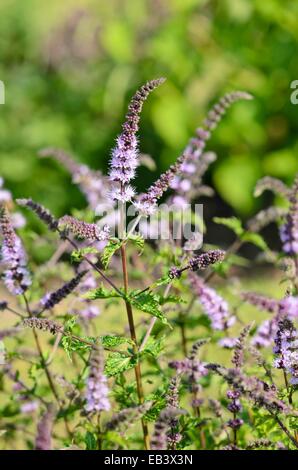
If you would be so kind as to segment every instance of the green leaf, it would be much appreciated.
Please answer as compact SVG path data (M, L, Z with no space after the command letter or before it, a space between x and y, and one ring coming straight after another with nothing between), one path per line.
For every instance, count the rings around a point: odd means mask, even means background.
M234 217L228 218L214 217L213 220L215 223L223 225L231 229L237 236L241 236L244 232L241 221L238 218Z
M135 357L130 356L130 357L126 355L119 352L120 353L116 352L115 353L111 353L108 357L105 366L105 374L109 377L114 376L132 368L136 365L137 362Z
M88 431L87 430L85 437L85 442L87 451L88 450L96 450L97 445L97 441L95 435L92 433Z
M130 296L128 297L128 301L134 306L140 310L158 318L164 325L169 325L167 318L165 316L161 310L159 301L159 297L150 292L144 292L136 297Z
M71 362L72 360L72 354L75 352L85 352L87 351L92 347L76 338L74 338L70 336L63 336L61 343L66 353L70 360ZM89 340L90 342L90 338L86 338Z
M267 244L263 238L259 233L247 232L246 232L241 236L241 240L244 242L248 242L253 244L262 250L265 251L269 250L269 248Z
M121 336L111 335L105 335L100 337L101 342L104 347L116 347L123 344L133 344L132 340L129 339Z
M128 239L134 243L139 249L139 254L140 256L143 252L144 248L144 239L141 235L137 234L138 235L129 235Z
M103 253L101 257L101 262L106 270L108 266L112 257L117 250L121 247L122 243L122 241L116 238L114 239L110 239L106 246L105 247Z
M78 263L81 262L85 255L90 254L94 254L98 253L98 250L96 248L92 247L86 247L81 249L75 250L71 253L71 261L74 262Z
M109 289L107 289L102 286L98 288L90 291L85 294L84 295L83 297L91 300L102 299L113 298L117 297L121 297L119 293L117 291Z
M163 337L156 339L152 337L149 337L147 341L146 346L142 352L144 354L148 354L154 357L158 357L164 348L165 336L161 336Z
M165 297L161 296L159 296L159 301L160 305L163 305L167 303L176 303L174 304L182 303L186 303L186 302L181 296L173 295L169 295Z

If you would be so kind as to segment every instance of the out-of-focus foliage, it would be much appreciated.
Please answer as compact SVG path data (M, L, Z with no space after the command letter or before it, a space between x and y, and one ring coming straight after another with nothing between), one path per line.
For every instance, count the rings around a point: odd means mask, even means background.
M290 83L297 78L298 3L292 1L260 0L111 0L107 2L94 0L52 0L46 3L35 0L0 0L0 78L6 85L6 104L0 107L0 173L16 196L31 196L60 214L71 206L79 207L83 202L75 188L65 191L68 176L57 164L36 158L37 150L44 146L61 146L74 152L78 158L96 168L106 168L111 145L119 129L127 98L138 85L154 77L165 76L168 81L147 103L142 118L141 149L154 157L158 164L158 170L166 168L177 156L213 101L225 92L234 89L245 89L255 96L254 102L239 104L231 110L214 135L211 145L219 154L218 162L213 166L210 175L220 196L242 215L248 215L255 209L252 191L255 181L265 173L291 181L298 168L297 128L298 107L290 103ZM140 169L141 183L148 185L148 169Z

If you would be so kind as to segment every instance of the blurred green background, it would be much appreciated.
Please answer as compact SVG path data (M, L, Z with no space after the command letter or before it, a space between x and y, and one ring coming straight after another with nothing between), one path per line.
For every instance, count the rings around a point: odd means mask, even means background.
M270 174L290 183L298 167L298 107L290 103L290 83L298 78L297 55L298 33L298 2L273 0L107 0L52 0L48 3L37 0L0 0L0 78L6 85L6 104L0 107L0 173L15 196L31 196L60 215L72 206L80 207L85 204L77 189L69 184L69 175L55 163L37 158L37 151L44 146L58 146L73 151L77 158L95 168L106 169L110 152L124 116L128 99L138 86L149 79L161 76L167 77L167 82L151 96L145 106L142 118L140 147L143 152L151 154L157 162L156 174L140 168L137 184L141 190L162 170L175 160L203 118L210 105L225 92L235 89L247 90L255 96L255 101L236 104L215 132L209 147L218 153L218 160L208 174L222 201L244 218L250 215L263 203L254 199L252 194L255 181L264 174Z

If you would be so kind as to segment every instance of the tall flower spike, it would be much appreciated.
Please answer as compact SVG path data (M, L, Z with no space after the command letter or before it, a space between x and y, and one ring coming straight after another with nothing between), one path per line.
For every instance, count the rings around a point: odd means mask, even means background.
M26 255L20 239L16 234L13 228L8 211L4 205L0 205L0 227L3 239L2 241L1 254L2 262L6 268L4 272L4 282L9 291L14 295L20 295L24 293L31 284L30 276L26 264Z
M17 199L16 202L20 205L28 208L37 214L38 217L47 225L49 229L53 231L57 230L58 226L58 220L54 218L54 216L44 207L42 205L35 202L31 199Z
M298 255L298 174L297 174L292 188L291 193L289 200L290 202L290 206L288 214L286 218L286 222L281 226L280 231L280 237L283 244L283 250L286 254L293 255Z
M116 430L123 433L126 429L135 423L149 410L152 405L152 402L148 401L140 405L129 408L123 409L116 414L112 416L111 420L106 424L106 429L110 431Z
M97 170L97 171L90 169L87 165L83 164L77 163L72 156L63 150L58 148L45 148L39 152L39 156L43 158L48 157L52 157L66 168L72 177L72 182L77 185L85 196L91 209L98 213L108 209L111 209L113 205L110 200L107 200L106 196L110 185L107 177Z
M110 403L108 397L109 390L108 389L106 376L104 374L104 362L102 349L99 347L94 347L90 357L90 370L89 375L87 381L86 402L85 409L88 413L92 413L110 410Z
M37 431L35 447L36 450L52 450L52 445L51 440L53 424L54 414L54 409L53 405L49 405L47 411L43 415L40 420L38 424Z
M28 328L35 329L35 328L44 331L48 331L52 334L54 335L63 334L64 330L64 326L59 323L55 321L43 318L35 317L31 317L29 318L25 318L22 323L23 326Z
M133 97L129 105L125 121L122 127L122 132L117 139L117 145L113 150L110 165L109 179L113 182L120 183L120 187L114 186L111 193L113 199L123 201L121 202L129 201L134 195L134 190L128 183L134 178L136 168L138 165L138 156L137 139L136 134L138 130L141 111L144 103L147 98L152 91L166 80L160 77L160 79L152 80L148 82L139 89Z
M260 211L252 218L247 222L247 228L251 231L255 232L259 232L265 227L271 223L277 221L282 218L286 215L288 211L284 208L278 207L270 207Z
M278 195L281 195L285 197L289 197L290 195L290 191L288 187L280 180L279 179L268 176L265 177L260 179L257 183L255 187L254 194L257 197L263 194L264 191L269 190L273 192Z
M65 228L71 232L80 239L94 241L98 240L103 241L108 239L110 231L110 229L106 224L101 230L96 224L92 223L88 223L79 220L69 215L66 215L59 219L59 227Z
M168 439L167 434L170 428L172 420L177 418L183 411L173 407L168 407L162 410L157 421L156 422L151 442L151 446L152 450L167 450L168 446Z
M184 161L181 170L181 174L172 181L172 187L180 197L181 205L183 200L187 204L188 196L192 198L197 196L199 188L201 184L201 178L204 172L216 157L215 155L209 152L203 153L207 142L210 138L212 132L218 124L222 117L230 106L235 102L242 99L247 100L253 99L251 95L245 92L239 91L235 91L224 96L219 101L209 112L203 126L196 129L196 137L191 139L184 151Z
M232 362L235 366L236 368L240 368L243 366L244 360L244 356L245 342L250 331L251 327L251 325L247 325L242 329L235 345L234 353L232 358Z
M83 271L80 273L68 282L63 285L65 286L63 286L57 290L51 293L46 294L41 300L41 304L43 305L43 310L50 309L52 308L59 303L71 293L79 284L81 280L86 273L88 271Z

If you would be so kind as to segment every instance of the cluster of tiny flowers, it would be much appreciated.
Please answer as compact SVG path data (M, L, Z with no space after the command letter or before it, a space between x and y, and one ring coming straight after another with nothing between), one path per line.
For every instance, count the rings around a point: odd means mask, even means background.
M65 228L71 232L80 239L94 241L98 240L99 241L104 241L108 239L110 232L110 228L106 225L100 230L99 226L93 223L88 223L79 220L69 215L66 215L59 219L59 227Z
M162 410L157 421L156 422L151 442L151 446L152 450L167 450L168 446L168 433L171 426L172 421L176 419L183 411L173 407L168 407ZM179 441L179 435L178 438Z
M288 214L286 218L285 224L281 226L280 231L280 237L283 244L283 250L286 254L293 255L298 254L298 175L297 175L293 186L289 200L290 200L290 206Z
M51 450L52 448L51 439L52 441L52 432L54 416L54 409L52 405L49 405L47 410L42 416L38 424L37 428L37 432L35 446L35 450Z
M209 266L219 262L222 262L225 256L225 252L221 250L211 250L209 251L201 254L189 260L189 267L192 271L203 270L208 268Z
M55 148L47 148L40 151L39 154L42 157L51 157L55 159L65 167L69 172L71 174L73 183L77 185L85 196L91 209L96 213L100 213L105 210L111 209L113 205L106 196L109 189L109 183L108 178L103 176L101 172L92 170L86 165L79 164L67 153L64 150Z
M207 286L201 278L194 274L190 273L189 277L190 277L191 284L194 291L197 295L198 299L201 304L205 314L207 314L211 322L212 328L218 330L225 330L233 325L235 321L235 317L230 314L228 304L222 297L217 294L215 290Z
M31 317L23 320L22 324L24 327L28 327L32 329L37 329L45 331L49 331L51 334L56 335L64 332L64 329L62 325L57 322L56 321L43 318L35 317Z
M281 300L272 299L252 292L242 293L242 299L255 306L262 310L270 312L275 314L275 318L279 318L279 316L286 316L292 319L297 318L298 314L298 297L290 295ZM264 331L266 337L267 335L265 332L266 328L272 326L274 329L274 319L271 320L272 325L266 324L264 322Z
M49 229L53 231L57 230L58 226L58 220L54 218L54 216L45 208L41 205L35 202L31 199L17 199L17 203L22 206L28 208L37 214L38 217L47 225Z
M240 398L241 394L238 390L228 390L227 393L227 397L230 401L227 406L228 410L232 413L237 413L241 412L242 408L239 398Z
M191 139L184 152L184 161L181 170L181 175L175 177L172 181L171 186L179 195L172 200L179 202L182 206L187 203L186 193L193 188L196 181L216 158L215 154L210 152L204 153L203 152L207 142L210 139L211 133L215 128L228 108L235 102L242 99L252 99L251 95L241 91L237 91L226 95L211 109L207 116L207 118L204 122L204 126L197 129L195 138Z
M250 329L250 325L246 325L242 330L236 342L232 359L232 363L234 364L236 368L240 368L243 366L244 360L244 354L245 342L249 333Z
M112 153L109 176L110 181L120 183L120 187L114 186L111 192L112 199L119 200L123 202L130 201L134 195L134 190L128 183L134 178L136 169L138 165L138 153L136 133L137 133L141 110L144 102L152 91L165 81L161 78L156 80L149 81L138 90L131 100L125 122L123 125L121 134L117 139L117 144Z
M209 266L219 262L222 262L225 256L225 252L221 250L211 250L201 254L197 256L190 259L187 265L183 268L172 267L169 271L168 275L170 279L180 278L183 271L190 269L191 271L204 270L208 268Z
M119 412L117 414L113 415L106 425L106 429L110 431L114 431L115 430L119 431L123 433L127 428L133 424L145 414L149 410L152 405L152 402L148 401L141 405L123 409Z
M287 209L280 207L273 207L273 206L260 211L256 215L247 222L247 227L249 231L255 232L259 232L265 227L271 223L275 222L284 217L287 213Z
M85 410L89 413L99 412L104 411L110 411L110 403L108 397L109 390L108 389L106 376L104 374L104 363L102 350L98 347L95 347L91 353L90 362L90 370L89 375L87 380L86 401Z
M276 368L283 369L286 373L290 374L290 383L293 385L298 385L298 338L297 331L292 322L289 319L285 318L280 320L278 324L278 329L274 340L275 344L273 351L277 356L277 358L274 362L274 365Z
M252 345L258 348L262 348L269 347L272 343L274 338L277 331L277 317L272 318L274 319L268 319L263 322L258 328L251 342Z
M264 191L269 190L273 192L278 195L283 195L281 196L289 197L290 195L290 191L288 187L280 180L276 178L270 176L266 176L258 180L258 181L255 187L254 194L257 197L261 195Z
M174 178L176 174L180 171L185 157L181 155L178 159L176 163L170 166L168 170L160 176L158 180L151 186L145 194L141 195L139 199L133 203L135 207L139 213L146 216L151 215L156 211L157 207L157 203L164 193L169 187L171 182Z
M59 303L70 294L72 293L74 289L78 286L81 280L85 275L87 271L82 271L76 276L57 290L51 293L47 293L41 300L40 302L43 307L43 310L50 309Z
M30 276L26 266L26 255L22 245L21 241L14 231L9 214L4 205L0 209L0 226L3 238L2 243L1 254L2 262L6 268L4 272L4 283L10 292L15 295L23 294L31 284Z

